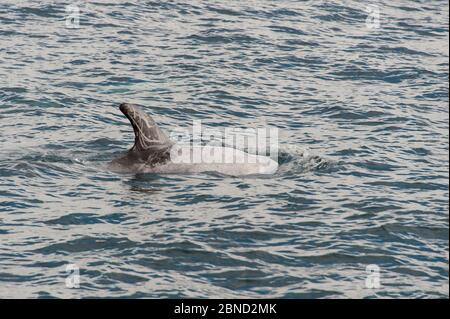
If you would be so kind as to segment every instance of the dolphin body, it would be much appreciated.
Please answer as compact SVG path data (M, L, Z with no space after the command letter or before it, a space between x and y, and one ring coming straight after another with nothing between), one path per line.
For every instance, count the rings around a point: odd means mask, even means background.
M125 103L119 105L120 111L128 118L134 130L135 140L133 147L124 155L112 161L108 166L112 171L128 173L144 173L177 174L211 172L217 172L225 175L238 176L261 174L274 174L278 168L278 163L270 158L265 156L249 154L231 147L207 146L180 146L171 141L164 132L160 129L152 118L136 105ZM211 154L216 154L216 160L211 160ZM196 157L201 160L191 160Z

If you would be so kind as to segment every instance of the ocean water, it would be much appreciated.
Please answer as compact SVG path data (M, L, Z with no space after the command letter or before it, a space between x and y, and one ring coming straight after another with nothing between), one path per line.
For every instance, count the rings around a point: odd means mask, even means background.
M55 298L114 297L152 298L181 297L252 298L449 298L449 58L448 1L233 1L24 1L0 0L0 294L2 298ZM207 173L190 175L119 174L108 171L106 164L133 145L133 132L127 120L117 108L120 102L139 103L166 131L191 125L195 119L212 128L237 127L277 127L279 131L279 171L273 176L233 177Z

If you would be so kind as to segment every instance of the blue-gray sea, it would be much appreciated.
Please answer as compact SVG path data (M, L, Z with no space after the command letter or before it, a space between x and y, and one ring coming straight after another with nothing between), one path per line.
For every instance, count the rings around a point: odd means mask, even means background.
M188 297L199 298L449 298L449 8L448 1L294 1L290 0L228 1L111 1L0 1L0 298L52 298L119 297L144 298ZM121 174L108 171L107 163L133 145L133 129L117 108L120 102L138 103L166 130L191 126L194 119L209 127L277 127L279 131L279 171L273 176L232 177L209 173L182 175Z

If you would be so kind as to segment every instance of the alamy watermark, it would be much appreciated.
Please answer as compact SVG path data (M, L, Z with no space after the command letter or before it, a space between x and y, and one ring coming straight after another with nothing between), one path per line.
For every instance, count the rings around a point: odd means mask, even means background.
M80 0L81 1L75 1L65 6L65 13L64 17L65 23L66 28L71 29L78 29L82 27L81 19L83 15L88 13L95 14L101 14L101 20L105 23L113 23L117 20L102 13L94 8L95 4L99 4L103 1L108 2L105 0L99 0L95 2L97 3L91 5L88 1L84 1Z
M65 282L66 287L71 289L80 287L80 271L79 267L75 264L67 264L65 270L68 276L66 277Z
M367 276L365 282L365 287L369 289L376 289L380 288L380 269L379 265L371 264L366 266L366 270Z
M370 4L366 6L365 10L368 14L366 20L366 27L371 30L378 29L379 29L381 25L380 16L380 8L378 4Z
M76 29L80 28L80 18L82 10L81 8L84 7L83 11L87 11L89 4L84 1L80 1L65 6L66 15L65 16L65 22L66 28L72 29ZM367 14L365 22L367 28L371 30L375 30L381 28L381 13L380 6L376 3L367 4L364 10Z
M65 6L66 16L65 22L66 28L72 29L76 29L80 28L80 8L77 4L73 4Z
M175 163L224 163L228 164L247 163L251 164L258 163L264 157L268 156L274 160L278 160L278 128L274 127L246 128L227 128L221 129L203 128L201 120L193 120L192 131L188 129L179 129L170 133L170 139L175 142L175 146L171 150L171 161Z

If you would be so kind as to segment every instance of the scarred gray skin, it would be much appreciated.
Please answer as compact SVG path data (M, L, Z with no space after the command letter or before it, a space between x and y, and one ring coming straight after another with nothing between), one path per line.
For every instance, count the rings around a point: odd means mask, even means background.
M135 142L133 146L125 155L114 160L109 165L110 169L117 172L138 173L148 173L175 174L210 172L216 172L228 175L237 176L259 174L271 174L275 173L278 167L278 163L269 158L264 156L248 154L238 150L225 147L193 146L185 146L181 147L172 142L167 136L156 124L154 120L139 107L132 104L124 103L119 106L120 111L129 119L135 134ZM227 162L213 163L204 162L196 163L189 163L181 162L177 156L181 149L187 154L191 154L195 151L206 152L212 150L216 152L222 152L235 158L247 159L250 158L254 161L238 161L231 163Z

